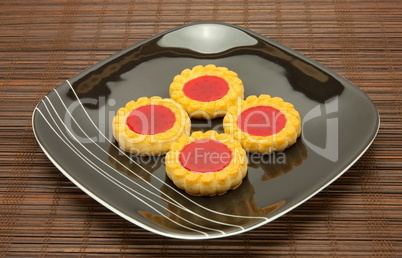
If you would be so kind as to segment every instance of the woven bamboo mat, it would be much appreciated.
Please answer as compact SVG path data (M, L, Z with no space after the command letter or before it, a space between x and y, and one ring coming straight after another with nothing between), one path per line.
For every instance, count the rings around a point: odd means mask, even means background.
M23 1L1 0L0 5L0 212L0 254L4 256L107 255L193 256L224 255L248 256L257 255L298 255L349 256L353 255L391 257L402 257L402 95L400 86L402 82L402 3L398 0L291 0L259 1L221 0L188 0L184 1L158 0L70 0L43 0ZM243 26L276 40L324 64L353 82L369 95L379 110L382 120L380 131L371 148L349 171L322 192L290 213L273 222L244 234L216 240L186 241L166 238L146 231L120 218L93 200L67 180L51 163L40 149L33 136L31 125L31 114L37 102L47 93L66 79L117 51L167 29L196 21L221 21Z

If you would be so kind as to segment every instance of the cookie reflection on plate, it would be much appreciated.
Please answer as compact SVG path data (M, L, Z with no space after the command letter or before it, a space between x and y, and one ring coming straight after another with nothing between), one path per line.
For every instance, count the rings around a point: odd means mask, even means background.
M248 166L254 168L261 168L264 173L261 178L262 181L270 180L285 174L292 170L295 167L301 165L308 156L306 147L300 138L298 139L294 145L282 152L275 152L270 154L266 154L262 155L257 153L248 153L249 162Z
M121 151L117 146L117 142L115 142L114 145L110 145L108 151L109 155L108 160L118 170L126 174L131 177L136 178L140 177L149 182L151 181L151 174L157 170L161 166L164 161L165 156L139 156L125 152ZM145 169L141 169L141 167Z
M165 184L161 188L161 192L164 199L170 200L167 204L165 215L156 214L146 211L139 211L139 213L147 219L165 228L177 230L185 230L185 227L193 228L203 230L210 228L222 230L235 226L243 226L260 220L281 207L285 204L284 200L262 208L258 207L254 200L255 191L247 176L239 187L234 190L229 191L223 195L212 197L198 197L189 195L180 190L176 191L174 185L170 179L166 177Z

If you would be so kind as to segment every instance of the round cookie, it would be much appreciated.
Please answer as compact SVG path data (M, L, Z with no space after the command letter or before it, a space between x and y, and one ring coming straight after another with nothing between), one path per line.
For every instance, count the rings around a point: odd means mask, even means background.
M165 163L167 175L178 188L185 190L188 194L196 196L211 196L224 194L229 190L238 187L247 173L247 157L246 153L238 141L234 140L229 134L220 134L215 131L204 132L198 131L193 133L189 136L183 135L176 143L172 144L170 151L166 155Z
M169 98L153 97L149 98L143 97L135 101L128 102L125 107L120 108L113 119L113 134L119 145L122 150L138 155L159 155L167 152L173 142L177 141L182 135L189 135L191 127L190 119L188 115L181 105Z
M299 113L295 110L292 104L284 101L278 97L271 98L269 95L263 94L258 97L253 95L242 101L239 101L236 106L230 107L223 121L223 125L225 133L231 134L234 138L240 142L245 150L249 152L256 152L264 154L270 153L276 151L281 151L294 144L301 133L301 121Z
M211 65L204 66L198 65L191 69L186 69L182 71L180 75L176 75L170 85L170 96L184 107L190 116L196 118L200 118L211 119L224 116L228 108L229 107L235 104L238 99L243 99L244 95L244 89L242 81L239 79L237 74L225 67L218 67Z

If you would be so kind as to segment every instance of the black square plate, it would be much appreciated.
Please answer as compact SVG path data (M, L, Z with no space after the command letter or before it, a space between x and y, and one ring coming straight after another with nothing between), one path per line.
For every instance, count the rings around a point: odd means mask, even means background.
M172 29L119 52L69 79L51 92L38 104L33 113L33 127L36 138L45 153L60 171L81 189L112 211L141 227L164 236L187 239L203 239L229 236L247 231L269 222L290 211L316 194L340 176L365 152L376 136L379 125L379 115L371 100L357 87L336 73L308 58L276 42L244 28L220 23L197 23ZM111 132L111 121L117 109L129 101L145 96L169 97L168 88L174 76L183 70L201 64L213 64L226 67L238 73L245 86L245 96L267 94L280 97L294 105L303 119L302 134L295 145L283 152L263 156L250 154L248 174L241 186L221 196L213 197L193 197L176 188L165 175L163 156L142 158L119 151ZM217 119L209 122L193 120L193 130L222 130L221 120Z

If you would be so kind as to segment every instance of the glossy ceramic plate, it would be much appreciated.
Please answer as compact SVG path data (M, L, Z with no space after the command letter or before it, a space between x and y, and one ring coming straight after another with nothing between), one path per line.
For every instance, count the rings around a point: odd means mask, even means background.
M379 117L376 109L368 97L353 84L322 65L276 42L244 28L218 23L198 23L172 29L119 52L68 80L49 93L37 106L33 114L33 126L36 138L45 153L60 171L80 188L106 207L126 219L148 230L169 237L188 239L202 239L224 237L244 232L265 224L293 209L316 194L344 173L365 151L375 138L379 125ZM245 96L264 94L280 97L294 105L303 119L302 134L295 145L283 152L266 155L249 154L248 174L241 186L223 195L214 197L193 197L176 188L165 175L164 156L143 158L120 152L111 132L111 122L115 112L129 101L142 97L160 96L168 97L168 89L173 77L184 69L199 65L213 64L226 67L238 73L245 86ZM222 130L221 119L211 121L193 120L193 130Z

